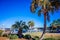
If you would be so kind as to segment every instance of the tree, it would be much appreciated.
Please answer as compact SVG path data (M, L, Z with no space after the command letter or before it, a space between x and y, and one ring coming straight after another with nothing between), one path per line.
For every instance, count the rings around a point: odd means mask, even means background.
M42 13L44 16L44 29L42 34L40 38L40 40L42 40L46 30L46 22L47 20L50 21L49 17L50 19L49 12L55 12L54 11L54 10L59 8L60 6L60 1L58 0L33 0L31 4L30 9L32 13L38 13L38 15L39 17ZM52 14L53 14L54 13L52 13Z
M56 27L60 26L60 19L56 19L58 20L54 20L51 24L52 28L58 28Z
M14 22L16 23L12 25L12 29L15 30L13 29L18 29L18 35L21 35L19 37L23 36L22 35L23 28L24 29L26 29L27 31L28 27L25 22L21 21L20 22L18 21L16 22Z
M60 30L60 19L56 19L58 20L54 20L51 24L49 28L51 29L49 30L53 30L51 32L58 32ZM55 30L56 31L54 31L54 30ZM58 30L58 31L57 31L57 30Z
M34 22L33 21L29 21L28 23L29 27L33 27L34 26Z

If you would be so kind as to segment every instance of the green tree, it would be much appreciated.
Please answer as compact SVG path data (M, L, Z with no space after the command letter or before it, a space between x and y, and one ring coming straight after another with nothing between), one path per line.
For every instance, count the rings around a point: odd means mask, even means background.
M22 35L23 28L24 29L26 29L27 31L28 27L26 24L26 22L20 21L21 22L18 21L16 22L14 22L16 23L12 25L12 29L15 30L13 29L18 29L18 34L21 35Z
M56 27L60 26L60 19L56 19L58 20L54 20L51 24L52 28L58 28Z
M50 18L49 13L49 12L54 12L54 10L59 8L60 4L59 0L32 0L32 2L30 8L31 12L34 13L38 13L38 17L39 16L42 14L44 15L44 29L42 34L40 38L40 40L42 40L46 30L46 22L47 20L50 21L49 16ZM53 14L54 13L52 13L52 14Z
M28 23L29 27L33 27L34 26L34 22L33 21L29 21Z

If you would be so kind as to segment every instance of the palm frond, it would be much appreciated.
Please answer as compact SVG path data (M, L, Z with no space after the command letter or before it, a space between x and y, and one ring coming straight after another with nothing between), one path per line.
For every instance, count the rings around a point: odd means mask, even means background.
M20 25L21 24L17 21L16 20L16 24Z
M15 24L11 26L13 27L11 28L18 28L16 24Z
M52 7L50 2L48 5L47 3L47 8L46 9L50 12L52 13L50 14L54 14L54 10L55 10L53 6Z
M51 2L51 6L55 7L56 10L59 9L60 5L60 1L59 0L55 0L53 1L49 1Z
M38 4L35 3L34 6L36 10L38 8Z
M30 7L31 12L33 12L34 13L38 6L38 0L33 0Z
M38 16L40 16L42 11L41 8L38 12Z
M47 17L48 23L50 21L50 17L48 11L47 13Z
M38 4L39 0L35 0L35 4Z
M34 4L33 2L30 7L31 12L35 13L35 9Z
M54 8L52 8L49 10L53 13L51 13L53 16L54 12Z
M41 6L43 5L43 0L39 0L38 5Z

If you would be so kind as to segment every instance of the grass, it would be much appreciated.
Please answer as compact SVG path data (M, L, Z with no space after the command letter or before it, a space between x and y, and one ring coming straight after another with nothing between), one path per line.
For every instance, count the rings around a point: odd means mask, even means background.
M58 38L56 39L60 38L60 33L46 33L44 36L44 38L52 38L50 37L54 38ZM30 32L32 33L26 32L28 33L24 33L24 35L29 34L33 37L36 36L40 37L42 33L40 32Z

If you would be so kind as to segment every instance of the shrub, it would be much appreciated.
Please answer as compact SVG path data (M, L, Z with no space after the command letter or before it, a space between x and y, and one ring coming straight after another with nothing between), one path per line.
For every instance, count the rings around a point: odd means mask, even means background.
M0 36L2 36L3 30L0 30Z
M8 35L7 34L3 34L3 37L7 37Z
M19 37L16 35L11 35L11 33L8 37L11 39L17 39Z
M59 38L58 40L60 40Z
M27 34L23 37L26 39L30 39L32 37L28 34Z
M35 40L39 40L39 37L37 36L34 37Z
M35 40L33 37L32 40Z
M24 38L24 35L22 34L18 35L20 34L17 34L19 38Z

